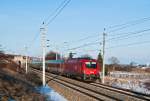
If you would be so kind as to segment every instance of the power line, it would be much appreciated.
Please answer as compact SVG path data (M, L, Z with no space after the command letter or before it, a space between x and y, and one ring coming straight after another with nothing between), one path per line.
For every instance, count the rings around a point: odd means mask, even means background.
M136 33L140 31L147 30L149 30L149 28L145 29L132 32L128 32L120 33L115 33L115 35L108 35L113 37L116 36L117 36L129 34Z
M109 29L113 29L107 32L110 33L118 31L129 27L132 26L143 23L150 20L150 17L145 17L147 18L144 18L137 20L129 22L123 24L119 24L111 27L106 28Z
M32 41L30 43L28 47L28 48L32 47L32 46L39 36L40 34L41 33L37 32L34 37Z
M71 0L69 0L68 2L66 2L67 0L65 0L56 8L56 10L46 18L48 18L43 21L43 23L48 21L51 16L52 17L52 15L54 15L58 11L58 13L50 20L47 25L49 24L50 22L51 21L54 20L63 9L63 8L65 8L65 7ZM31 47L37 38L38 38L40 34L38 32L33 39L29 45ZM63 4L64 6L62 7ZM65 2L66 2L66 3ZM61 8L62 7L62 8ZM61 9L60 8L61 8ZM59 10L60 9L60 10ZM59 11L58 11L59 10ZM29 48L29 47L28 47Z
M43 21L46 22L59 10L62 6L63 5L64 5L67 0L63 0L65 1L62 1L58 7L51 13L50 12L49 16Z
M118 36L119 37L111 38L111 39L109 39L107 41L114 40L114 39L119 39L119 38L122 38L125 39L126 36L126 40L127 38L130 38L129 35L139 34L139 33L147 32L147 31L150 31L150 29L145 29L145 30L136 31L136 32L128 33L126 35L123 35L123 36ZM87 46L94 45L94 44L97 44L101 42L92 42L93 43L84 44L76 47L72 48L66 50L75 50L80 48L82 48ZM141 35L138 35L138 36L141 36ZM142 34L143 35L143 34ZM133 37L133 36L132 37Z
M150 29L145 29L143 30L142 30L134 32L128 33L125 35L120 36L108 39L107 41L114 40L114 39L118 39L126 37L127 38L131 38L128 36L133 35L139 34L145 32L150 31Z
M78 46L73 48L67 49L68 50L74 50L85 47L97 44L102 44L99 42L91 42L93 43L89 43Z
M134 36L127 37L127 36L124 38L120 38L116 40L120 40L129 39L130 38L144 36L142 35L147 34L149 33L145 33L143 34L142 34ZM110 41L110 40L109 39L109 41ZM150 34L149 34L149 35L150 35Z
M35 43L35 42L38 38L40 35L40 33L38 32L36 33L35 34L35 35L33 39L34 40L31 40L28 44L28 45L25 46L28 48L28 52L30 50Z
M48 22L46 25L49 25L52 21L55 20L56 17L58 16L69 3L72 0L69 0L67 1L67 0L65 0L65 2L64 5L62 5L63 6L58 8L59 10L57 10L56 14ZM60 9L59 8L60 8Z
M116 28L117 27L126 26L132 24L137 24L142 23L148 20L150 20L150 17L146 17L144 18L143 18L136 20L124 23L125 24L120 24L108 27L108 29Z
M48 20L53 15L58 11L57 15L54 16L53 18L49 21L47 25L50 23L50 21L54 20L57 16L63 10L63 8L65 8L65 6L67 6L68 3L72 0L69 0L68 2L66 2L67 0L65 0L58 6L58 8L56 8L56 10L46 18L48 18L43 21L44 24L44 21L47 22ZM35 36L31 42L29 46L31 47L33 43L35 42L35 40L39 37L40 34L38 33ZM62 7L62 5L65 5ZM66 2L66 3L65 2ZM62 7L62 8L61 8ZM60 8L61 8L61 9ZM60 10L59 10L60 9ZM58 10L59 10L59 11ZM29 48L29 47L28 47Z
M53 13L48 16L47 19L44 20L44 21L48 21L47 25L52 22L52 21L55 20L55 19L62 11L67 5L71 0L65 0L58 6L58 8L56 8L56 10ZM39 37L40 34L38 33L35 36L32 41L29 43L28 49L34 44L35 41ZM50 17L52 17L52 18L49 20ZM52 17L53 14L54 16ZM56 14L55 14L56 11ZM55 14L55 15L54 14ZM49 20L49 21L48 20ZM43 23L44 23L44 22Z
M132 21L122 24L115 25L107 28L108 29L112 29L117 27L121 27L113 30L108 31L108 33L111 33L116 31L121 30L125 28L130 27L130 26L139 24L144 22L150 20L150 17L146 17L144 18ZM70 43L83 41L89 39L93 38L97 36L99 36L99 34L94 34L96 35L91 35L84 38L83 38L69 42Z
M118 45L106 48L107 49L117 48L126 46L130 46L143 44L150 43L150 41L144 41L142 42L138 42L126 44L122 45Z
M84 50L89 52L98 51L99 53L100 49L94 49L90 50Z
M90 39L94 38L100 34L93 34L95 35L90 35L86 37L76 40L70 41L67 43L74 43L84 41L88 39Z

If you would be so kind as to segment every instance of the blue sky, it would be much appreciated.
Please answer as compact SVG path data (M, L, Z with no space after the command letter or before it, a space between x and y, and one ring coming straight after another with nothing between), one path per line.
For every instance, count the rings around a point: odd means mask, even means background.
M103 29L106 28L106 34L107 32L106 40L115 37L118 35L123 35L123 33L140 31L141 30L148 29L150 25L150 21L149 20L139 24L130 26L121 30L111 33L108 32L110 31L109 27L112 26L144 18L146 17L150 17L149 8L150 10L150 1L148 0L89 0L71 0L67 7L61 12L53 22L48 25L48 30L47 37L50 41L50 47L46 50L56 50L67 55L68 51L64 51L65 49L79 46L85 44L98 41L102 42L102 38ZM64 0L0 0L0 43L5 51L9 53L25 54L24 47L26 45L30 46L29 51L28 49L28 54L32 56L41 56L40 39L39 31L42 21L50 15L60 4ZM121 63L128 63L132 61L139 63L150 63L150 58L148 57L150 54L150 46L149 48L150 43L141 44L137 44L132 46L128 46L116 47L116 46L139 42L148 41L150 36L150 31L148 31L139 36L133 36L132 38L124 39L118 39L106 42L106 61L112 56L117 57ZM80 48L76 50L72 50L72 52L77 52L78 57L83 54L89 54L95 58L99 52L97 50L102 48L98 43L94 45ZM93 35L96 36L83 41L76 41L85 37ZM37 34L39 36L34 40L34 39ZM109 48L114 47L116 48Z

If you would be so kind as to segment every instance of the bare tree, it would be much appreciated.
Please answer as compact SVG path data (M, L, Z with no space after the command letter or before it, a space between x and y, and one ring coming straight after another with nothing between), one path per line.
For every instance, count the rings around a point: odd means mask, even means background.
M103 61L101 51L98 55L97 60L99 64L99 67L102 68Z
M137 63L133 61L131 61L129 65L131 66L129 67L133 67L137 65Z
M120 60L119 62L118 58L113 56L114 57L110 57L108 60L112 66L113 67L113 71L115 71L115 66L119 64Z
M111 65L112 64L119 64L120 60L119 62L118 58L113 56L114 57L112 57L108 59Z

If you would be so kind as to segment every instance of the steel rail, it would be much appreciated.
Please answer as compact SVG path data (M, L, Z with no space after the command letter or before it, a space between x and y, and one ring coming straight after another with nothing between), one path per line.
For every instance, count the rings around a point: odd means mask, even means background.
M81 93L90 97L96 100L101 101L117 101L119 100L112 97L102 94L97 93L97 91L94 91L90 89L86 88L85 88L82 86L80 86L74 83L72 83L68 81L68 82L65 80L63 80L59 78L52 74L53 75L48 75L46 72L46 78L50 79L50 82L52 80L58 83L70 88ZM41 75L42 75L41 71L37 70L32 70L35 72L40 74Z
M120 88L118 88L107 85L99 83L90 83L91 85L99 87L113 91L120 93L126 94L127 95L136 97L141 99L148 100L150 101L150 95L148 95L141 93L129 90Z
M123 91L123 90L111 87L102 85L101 86L95 83L96 84L92 83L94 84L90 83L90 84L83 82L79 81L64 77L60 76L55 79L58 79L62 81L60 82L65 82L69 84L73 85L77 87L80 87L80 89L85 89L91 92L94 92L96 96L98 93L100 97L100 95L103 96L104 96L113 100L121 101L125 100L140 101L149 101L150 99L149 97L144 95L140 95L136 93L125 91ZM54 78L55 77L59 75L52 74L50 73L46 73L46 75ZM80 91L80 92L84 93L81 91ZM88 96L90 96L89 94ZM93 96L92 94L91 96ZM102 100L104 100L103 98Z

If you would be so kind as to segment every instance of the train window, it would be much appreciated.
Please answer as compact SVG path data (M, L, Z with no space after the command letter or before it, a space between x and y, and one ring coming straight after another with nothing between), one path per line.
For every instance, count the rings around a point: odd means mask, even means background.
M86 67L89 68L96 68L96 62L85 62Z

